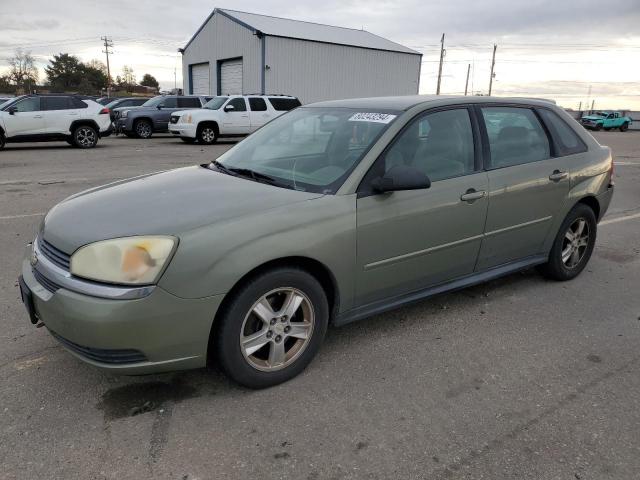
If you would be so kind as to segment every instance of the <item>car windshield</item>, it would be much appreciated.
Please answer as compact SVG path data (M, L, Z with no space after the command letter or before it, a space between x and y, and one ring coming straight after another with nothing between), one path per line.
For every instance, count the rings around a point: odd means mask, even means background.
M103 105L107 108L111 108L109 109L116 107L119 102L121 102L120 98Z
M156 96L145 102L142 106L149 107L154 107L158 105L166 99L168 97L162 96Z
M11 105L15 103L18 100L22 98L24 98L24 96L20 96L20 97L11 98L7 100L2 103L0 100L0 108L4 109L5 110Z
M205 104L203 108L205 108L213 110L217 110L225 103L228 98L229 97L215 97Z
M298 190L329 194L334 194L361 159L400 113L396 111L341 108L302 107L281 116L266 125L225 153L210 168L217 168L231 174L239 174L248 178Z

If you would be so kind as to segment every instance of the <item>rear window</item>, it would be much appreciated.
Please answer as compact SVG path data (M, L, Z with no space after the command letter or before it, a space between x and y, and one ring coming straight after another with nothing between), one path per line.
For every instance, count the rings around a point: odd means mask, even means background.
M301 105L300 101L296 98L272 97L267 98L271 104L276 111L288 111L293 109Z
M554 140L558 147L560 155L570 155L587 151L587 147L572 128L555 113L546 109L539 109L538 111L543 120L547 125L552 134Z
M250 97L249 99L248 97L249 104L251 111L266 111L267 109L266 103L264 99L263 98L255 97Z

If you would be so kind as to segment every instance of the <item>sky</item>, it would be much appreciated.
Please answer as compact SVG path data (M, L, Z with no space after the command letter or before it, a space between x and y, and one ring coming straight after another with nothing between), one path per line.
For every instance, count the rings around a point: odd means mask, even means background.
M108 34L114 44L110 61L113 78L120 73L124 65L132 66L138 79L145 73L153 74L165 89L182 86L181 61L177 48L183 47L215 7L232 9L366 30L424 53L421 72L420 93L435 93L441 35L445 33L445 57L441 90L443 94L464 94L467 69L471 65L469 92L487 94L493 44L497 45L495 76L493 86L493 95L531 96L555 99L560 105L575 109L595 101L595 107L640 110L640 0L617 0L613 2L594 0L326 0L320 4L315 0L222 0L218 3L205 1L127 0L94 1L88 0L0 0L0 74L6 67L6 60L19 46L36 57L44 80L44 67L53 54L62 52L76 55L85 61L105 58L100 37Z

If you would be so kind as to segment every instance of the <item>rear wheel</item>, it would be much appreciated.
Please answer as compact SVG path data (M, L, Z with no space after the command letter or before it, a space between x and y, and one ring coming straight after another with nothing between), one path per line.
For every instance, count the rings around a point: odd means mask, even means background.
M208 125L201 126L198 130L197 136L200 143L205 144L212 144L216 142L218 136L217 129L212 125L206 124Z
M549 255L548 262L540 267L541 272L547 277L561 281L573 279L583 270L590 258L595 244L597 229L596 217L593 210L587 205L579 203L568 214L559 230Z
M622 124L619 129L620 129L621 132L624 132L628 130L629 124L630 123L626 122Z
M135 132L138 137L143 139L147 139L151 137L153 133L153 129L151 123L147 120L138 120L134 127Z
M229 377L248 388L266 388L286 381L301 373L318 351L327 329L329 313L326 294L317 280L307 272L296 268L278 268L266 272L254 278L240 289L225 308L214 330L211 346L219 364Z
M72 134L72 140L74 145L79 148L91 148L95 147L98 141L98 134L95 128L88 125L83 125L76 127Z

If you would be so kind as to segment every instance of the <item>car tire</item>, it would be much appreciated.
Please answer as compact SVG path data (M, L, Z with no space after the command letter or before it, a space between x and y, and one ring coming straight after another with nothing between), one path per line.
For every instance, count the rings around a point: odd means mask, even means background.
M146 139L151 138L153 132L153 128L151 123L147 120L137 120L134 126L134 130L138 138Z
M557 234L549 255L548 262L538 267L542 274L548 278L560 281L571 280L581 273L591 257L595 244L597 232L597 223L595 214L592 208L583 203L579 203L568 213Z
M629 124L628 122L624 122L619 128L620 131L623 132L627 131L629 126Z
M182 141L188 144L193 144L197 141L196 140L195 138L185 137L180 137Z
M596 124L594 128L594 130L598 131L602 130L603 126L602 124Z
M249 388L258 389L273 386L291 379L303 371L318 351L326 333L329 317L329 309L326 293L317 279L302 269L284 267L269 270L254 277L237 290L223 309L214 327L210 344L210 351L220 367L234 381Z
M80 125L73 130L72 135L72 141L74 146L82 149L93 148L97 145L98 141L98 134L97 130L93 127L89 125Z
M212 125L207 124L198 128L197 134L197 138L199 143L209 145L213 144L217 142L218 134L217 129Z

